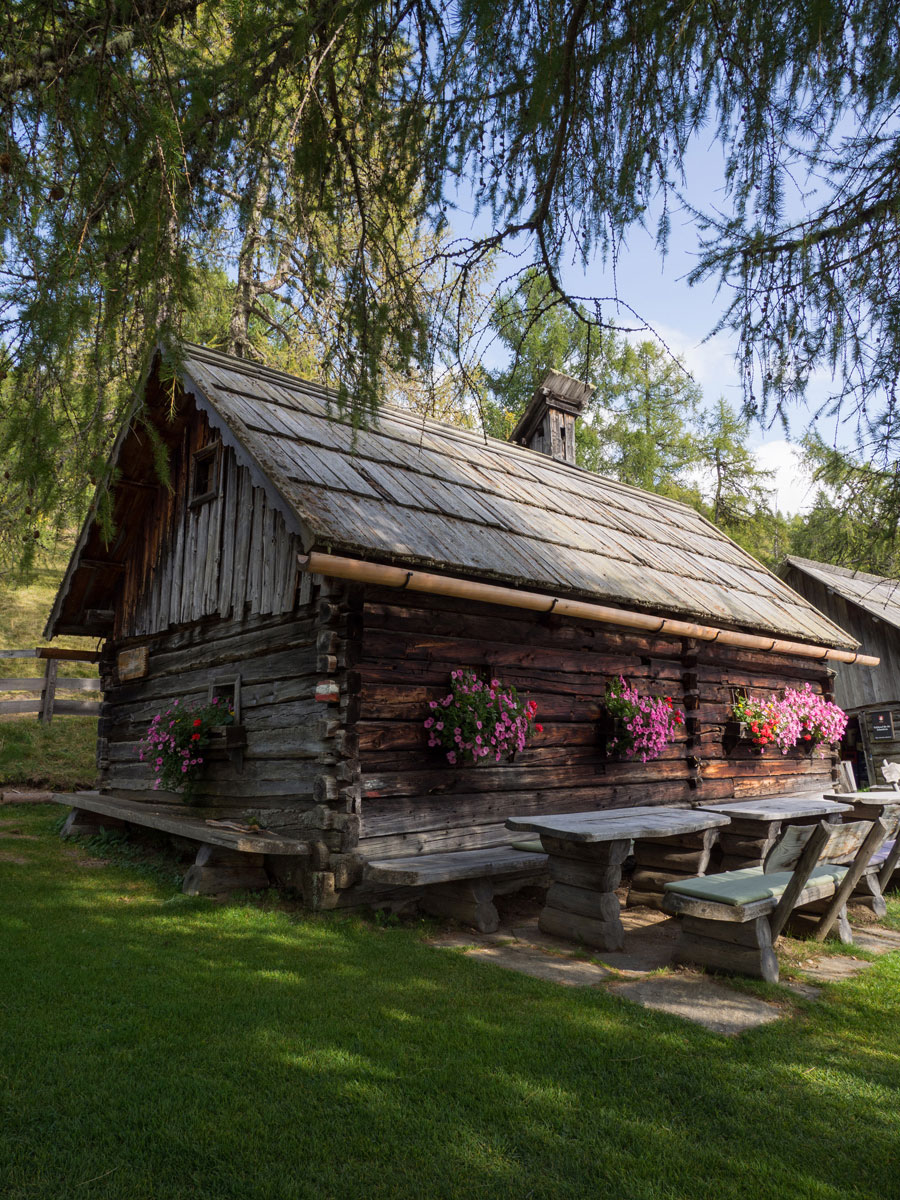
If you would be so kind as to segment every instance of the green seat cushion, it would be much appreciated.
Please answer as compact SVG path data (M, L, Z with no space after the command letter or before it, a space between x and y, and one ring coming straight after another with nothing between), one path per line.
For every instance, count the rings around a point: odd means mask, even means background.
M512 842L511 847L519 851L535 853L544 853L543 847L539 838L532 840L525 840Z
M792 876L792 871L764 873L762 867L751 867L719 874L674 881L665 885L665 891L731 905L741 905L781 896ZM830 864L822 864L813 870L809 882L828 880L838 883L846 872L847 867Z

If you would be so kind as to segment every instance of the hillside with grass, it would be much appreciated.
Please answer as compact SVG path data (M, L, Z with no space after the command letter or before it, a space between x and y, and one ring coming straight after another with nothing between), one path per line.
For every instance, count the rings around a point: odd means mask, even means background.
M49 726L42 725L33 714L18 715L0 714L0 789L14 787L35 787L59 790L91 786L95 778L96 717L56 715ZM0 649L32 649L44 645L43 631L67 562L67 556L65 552L47 559L24 581L0 580ZM22 659L0 659L0 679L29 679L43 675L46 663L33 657ZM64 663L60 665L58 692L65 696L65 678L70 677L93 677L97 670L92 664ZM97 649L96 639L67 637L54 639L52 645L72 649ZM36 693L17 691L0 683L0 699L32 699Z

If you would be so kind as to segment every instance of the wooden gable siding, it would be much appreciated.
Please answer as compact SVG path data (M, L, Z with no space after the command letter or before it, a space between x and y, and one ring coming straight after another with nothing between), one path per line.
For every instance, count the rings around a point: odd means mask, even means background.
M860 641L867 653L881 657L878 667L857 666L850 664L836 664L835 692L836 702L847 711L887 702L900 703L900 631L892 624L869 615L839 594L796 567L792 567L785 576L790 586Z
M513 610L507 612L440 598L369 589L366 596L359 678L360 719L357 725L361 775L360 850L367 858L495 845L511 838L503 823L508 815L576 811L648 804L700 804L705 800L823 789L831 783L831 760L770 751L756 757L743 745L726 758L723 741L734 686L769 691L810 681L819 692L828 687L828 675L809 661L651 637ZM446 694L451 670L461 666L483 667L535 700L544 730L514 762L453 768L427 745L423 725L428 701ZM658 761L606 761L598 739L597 720L607 680L621 672L641 690L670 696L687 711L689 725Z
M158 487L143 526L143 535L125 565L120 602L116 607L115 638L142 637L215 615L223 618L288 613L293 608L296 590L298 539L286 531L283 518L268 502L264 491L252 485L249 471L238 464L231 449L222 449L219 482L216 498L195 506L190 505L190 475L193 454L213 440L206 419L200 415L186 428L170 459L171 488Z

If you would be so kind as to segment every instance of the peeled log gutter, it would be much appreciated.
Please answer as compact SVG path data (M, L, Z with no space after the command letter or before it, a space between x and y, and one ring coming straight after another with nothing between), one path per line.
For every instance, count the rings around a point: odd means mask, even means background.
M658 634L667 634L743 648L875 667L881 662L879 657L824 646L778 639L709 626L586 602L401 568L314 552L297 556L301 569L326 576L390 587L580 618Z

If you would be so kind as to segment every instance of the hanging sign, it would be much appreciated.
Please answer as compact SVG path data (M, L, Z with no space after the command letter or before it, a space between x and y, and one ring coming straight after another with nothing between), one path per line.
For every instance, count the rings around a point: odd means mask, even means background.
M870 730L874 741L890 741L894 740L893 712L888 710L884 711L869 713Z
M120 682L142 678L148 674L149 651L146 646L120 651L117 657L117 672Z

